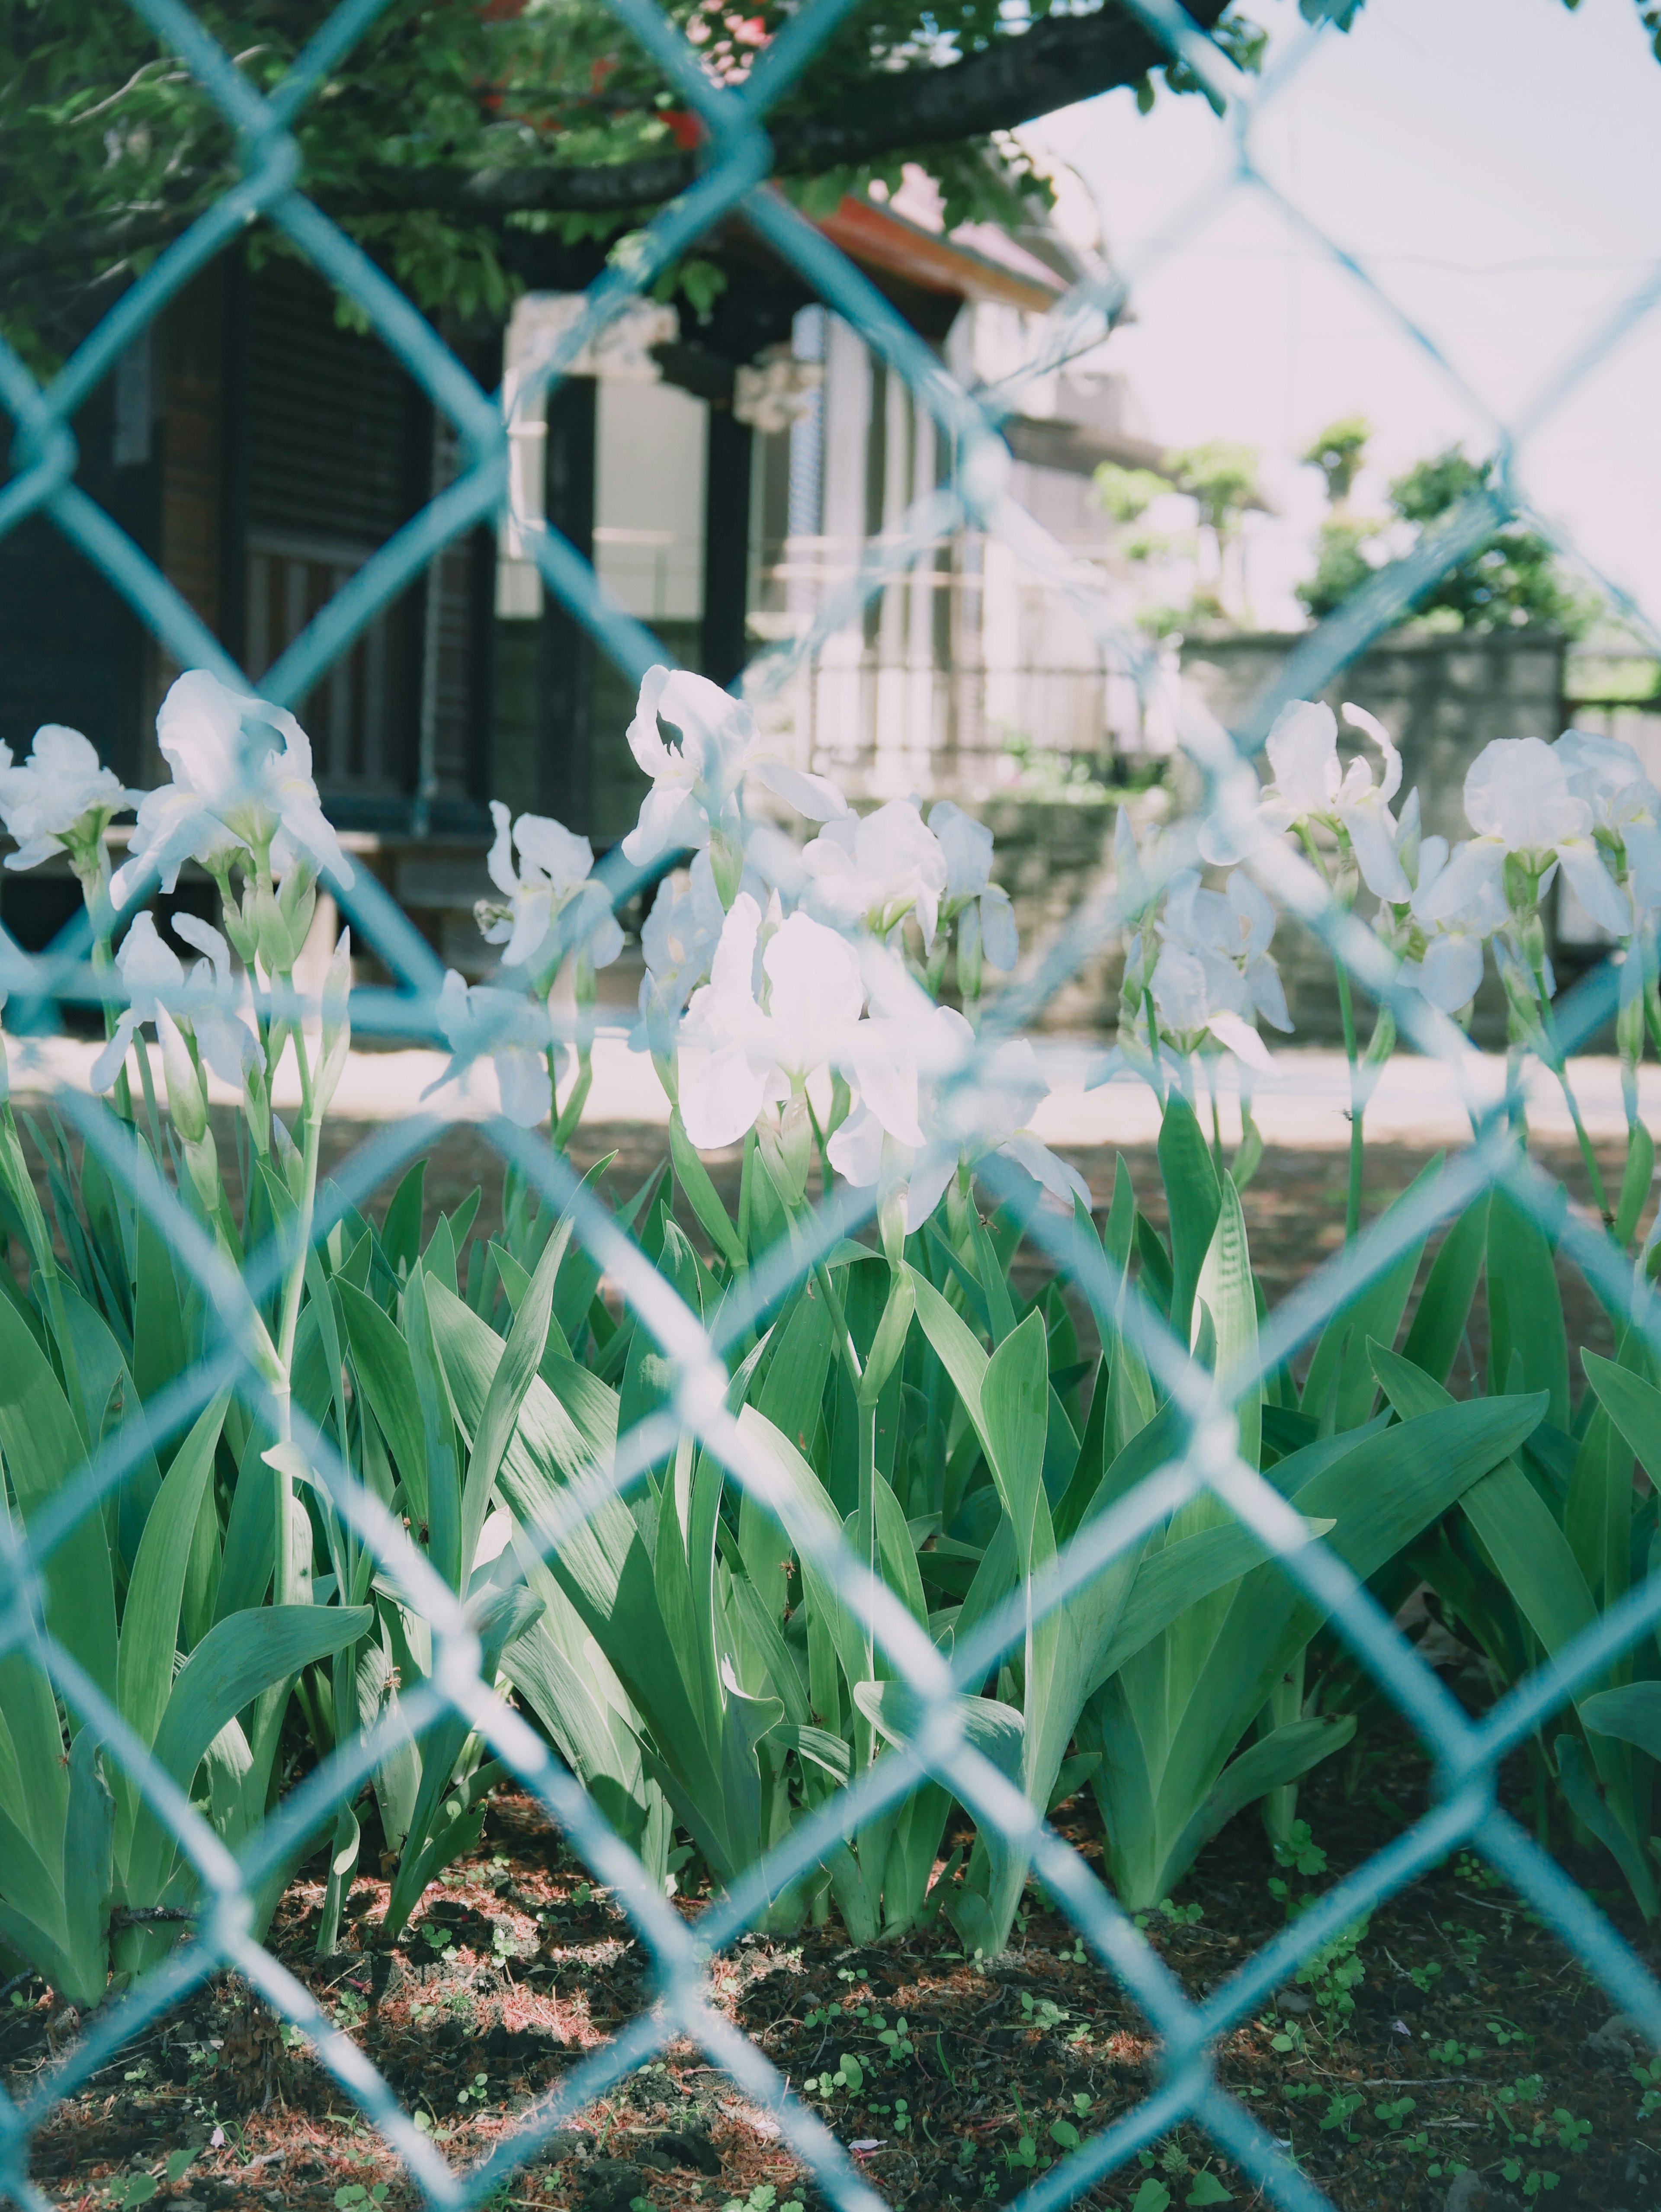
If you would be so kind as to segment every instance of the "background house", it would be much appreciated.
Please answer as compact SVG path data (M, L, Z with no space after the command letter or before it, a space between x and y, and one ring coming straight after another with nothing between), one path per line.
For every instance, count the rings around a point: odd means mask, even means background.
M794 637L857 569L867 545L947 476L951 458L904 384L748 234L735 230L709 246L727 287L704 316L642 304L649 343L608 343L515 432L520 521L552 520L678 660L729 684L757 650ZM222 256L132 348L77 420L82 484L139 543L256 681L351 574L447 480L455 466L453 434L377 337L340 326L328 287L293 260ZM518 528L473 532L401 595L300 706L330 811L405 903L423 913L459 912L478 888L489 797L558 816L606 844L632 819L638 788L623 738L630 690L542 587ZM985 787L1012 732L1068 750L1100 751L1111 727L1108 681L1086 632L1043 583L1019 580L1003 549L958 532L841 627L764 710L865 791ZM0 541L0 737L20 750L48 719L81 726L129 782L155 781L154 710L173 670L141 623L44 518ZM1089 262L1053 222L945 234L927 181L916 177L891 201L848 198L823 227L964 379L994 382L1027 351L1031 326ZM1154 460L1122 384L1098 366L1049 377L1006 427L1017 462L1013 493L1086 558L1104 533L1087 493L1098 459ZM561 270L537 268L507 330L445 333L487 388L515 376L562 313ZM27 942L48 935L70 890L38 877L5 882L4 917Z

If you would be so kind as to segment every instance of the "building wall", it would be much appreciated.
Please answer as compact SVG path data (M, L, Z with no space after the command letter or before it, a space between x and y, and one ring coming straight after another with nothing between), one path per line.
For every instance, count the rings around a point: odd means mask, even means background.
M1368 649L1323 695L1335 710L1349 699L1382 720L1402 754L1402 794L1418 786L1424 827L1454 839L1469 834L1463 814L1463 781L1470 761L1491 739L1532 735L1551 739L1564 727L1564 641L1550 634L1525 630L1483 635L1390 634ZM1180 656L1183 676L1208 708L1232 726L1276 678L1287 653L1302 641L1298 633L1189 639Z
M219 271L210 271L180 295L161 323L153 342L163 369L160 432L162 447L162 487L160 541L161 566L183 597L211 631L222 627L223 412L222 364L225 341L225 287Z
M1426 826L1453 838L1469 834L1461 810L1464 774L1477 753L1492 739L1535 735L1550 738L1563 726L1561 640L1524 632L1486 637L1389 637L1366 652L1325 695L1335 708L1349 698L1382 720L1403 753L1403 793L1418 785ZM1110 886L1114 810L1002 798L977 809L998 837L998 878L1011 892L1027 957L1067 929L1074 915ZM1275 634L1191 641L1183 653L1183 678L1224 721L1238 721L1299 638ZM1285 979L1296 1042L1333 1043L1342 1035L1325 950L1293 919L1282 916L1273 947ZM1122 951L1116 941L1092 952L1047 1010L1046 1024L1061 1029L1110 1029L1116 1024ZM1490 962L1472 1031L1485 1045L1504 1044L1506 1019ZM1195 804L1199 790L1179 762L1173 777L1180 799ZM1574 948L1563 943L1557 963L1566 982L1578 965ZM1372 1009L1361 1009L1362 1030L1371 1030Z
M143 777L145 705L151 691L147 633L127 604L48 514L36 512L0 539L0 739L21 756L41 723L59 722L82 731L125 781ZM148 333L77 413L71 426L78 450L76 484L144 547L155 546L160 494L159 378ZM0 881L8 926L13 925L25 879L9 871ZM127 434L118 445L118 416Z
M1110 750L1127 697L1115 658L1097 635L1113 597L1108 530L1086 475L1027 461L1013 465L1009 493L1057 542L1060 556L1048 567L1031 565L1003 538L962 529L928 535L928 502L950 478L952 454L933 420L846 323L812 309L797 319L797 357L824 361L824 391L792 433L762 441L753 640L781 649L817 630L812 659L784 676L776 662L751 672L745 694L803 758L874 799L916 790L983 799L1019 777L1019 757L1098 757ZM973 381L995 378L1031 338L1015 309L978 303L960 310L942 349L953 372ZM1120 416L1123 395L1050 376L1033 404ZM886 567L891 572L856 605L861 580Z
M549 603L527 541L546 523L551 447L545 405L514 410L512 511L498 532L496 567L496 673L491 794L517 811L554 811L603 845L632 825L645 785L625 743L636 688L598 646L585 646ZM596 376L573 377L552 402L557 422L579 402L592 408L592 478L584 515L563 518L564 534L590 548L596 572L611 598L657 635L669 659L696 670L701 664L709 405L681 389L648 378L651 363L601 362ZM509 326L506 368L511 379L536 353L539 333L528 318ZM561 707L551 712L550 683L564 671ZM568 665L581 654L582 671Z
M701 629L704 611L705 505L709 408L708 403L668 384L605 379L597 390L593 546L595 566L602 583L622 606L648 625L674 661L696 670L701 664ZM631 828L648 784L628 748L625 732L636 703L636 687L601 652L596 654L593 730L592 815L587 827L599 842L611 842Z

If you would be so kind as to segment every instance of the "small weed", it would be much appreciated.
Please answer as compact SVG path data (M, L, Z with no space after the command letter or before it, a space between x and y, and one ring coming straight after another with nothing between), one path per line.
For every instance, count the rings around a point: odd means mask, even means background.
M106 2185L110 2202L119 2207L136 2206L148 2203L156 2197L163 2181L173 2185L181 2180L196 2157L194 2149L180 2148L168 2154L159 2173L149 2167L135 2167L126 2174L114 2179Z
M1207 2170L1194 2174L1183 2203L1189 2207L1203 2207L1227 2203L1234 2201L1215 2175ZM1166 2184L1150 2175L1143 2180L1132 2203L1131 2212L1167 2212L1174 2199Z
M867 2100L865 2109L869 2113L882 2118L891 2124L896 2136L904 2136L911 2126L911 2118L907 2100L902 2097L894 2100L892 2104Z
M800 2202L794 2197L779 2204L776 2186L770 2183L758 2183L752 2187L745 2197L730 2197L722 2208L722 2212L804 2212Z
M1020 1994L1020 2002L1025 2025L1047 2033L1059 2027L1072 2017L1071 2012L1044 1996L1035 2000L1030 1991L1023 1990Z
M458 2092L458 2104L465 2106L471 2101L476 2104L484 2103L488 2094L488 2075L483 2070L475 2075L472 2081Z
M1179 1927L1196 1925L1204 1918L1203 1907L1196 1902L1180 1905L1168 1897L1160 1901L1156 1910L1158 1916L1171 1924ZM1143 1911L1135 1914L1135 1924L1141 1929L1148 1928L1155 1916L1154 1912Z
M1359 1949L1370 1925L1366 1917L1343 1928L1320 1947L1297 1969L1296 1982L1310 1989L1317 2005L1329 2016L1329 2023L1348 2017L1356 2009L1352 1990L1366 1979L1366 1967Z
M1327 1867L1327 1856L1323 1849L1315 1843L1310 1826L1305 1820L1295 1820L1287 1838L1274 1844L1274 1855L1278 1863L1307 1877L1312 1877L1324 1872Z
M1510 2086L1500 2088L1497 2093L1498 2100L1507 2106L1516 2103L1533 2104L1538 2101L1543 2091L1543 2077L1536 2073L1519 2077Z
M851 2095L857 2095L864 2085L864 2070L858 2060L849 2053L842 2053L835 2073L825 2070L816 2077L809 2076L803 2086L806 2091L829 2100L840 2089L844 2089Z
M354 2182L344 2185L335 2191L332 2201L338 2212L369 2212L369 2208L383 2205L388 2194L388 2185L383 2181L367 2185Z
M1002 2153L1007 2167L1031 2169L1041 2164L1047 2166L1051 2161L1047 2156L1040 2160L1035 2138L1023 2107L1019 2090L1014 2093L1016 2118L1020 2132L1016 2146L1013 2150L1005 2146Z
M1631 2070L1634 2080L1644 2092L1640 2103L1639 2118L1645 2119L1661 2111L1661 2056L1643 2065L1634 2065Z
M1474 2055L1473 2047L1463 2045L1451 2037L1441 2044L1429 2046L1427 2055L1433 2062L1445 2066L1452 2071L1462 2071L1469 2064Z
M1347 2142L1355 2142L1360 2138L1348 2123L1365 2105L1365 2097L1359 2092L1329 2092L1328 2110L1318 2124L1323 2132L1338 2131Z
M1456 1879L1467 1888L1480 1891L1493 1891L1506 1887L1505 1880L1474 1853L1462 1850L1457 1856L1454 1871Z
M1512 2157L1502 2160L1500 2169L1502 2178L1508 2183L1521 2181L1523 2196L1525 2202L1558 2187L1561 2177L1554 2172L1530 2167L1525 2170L1520 2160Z

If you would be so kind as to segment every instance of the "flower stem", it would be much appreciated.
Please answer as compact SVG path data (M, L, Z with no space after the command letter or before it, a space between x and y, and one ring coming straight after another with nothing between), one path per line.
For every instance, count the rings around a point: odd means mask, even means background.
M856 1395L858 1421L858 1505L861 1555L873 1582L879 1571L875 1484L876 1480L875 1455L878 1403L876 1395L861 1391ZM875 1679L874 1629L868 1613L865 1622L864 1659L867 1679ZM874 1758L876 1747L874 1730L868 1730L867 1763Z
M822 1261L815 1261L813 1268L814 1280L821 1296L824 1298L832 1316L837 1352L846 1369L857 1401L863 1386L861 1366L839 1297L831 1281L829 1271Z
M876 1486L878 1478L876 1465L877 1423L882 1394L891 1377L899 1370L915 1307L915 1294L904 1265L891 1259L887 1298L855 1392L859 1426L859 1504L861 1550L873 1581L879 1572ZM875 1679L874 1628L867 1617L865 1633L867 1678ZM874 1732L867 1747L870 1756L875 1757Z
M321 1116L300 1029L296 1024L292 1036L307 1103L301 1125L301 1188L295 1227L295 1246L284 1278L277 1351L282 1381L274 1390L278 1442L288 1443L291 1436L292 1375L301 1297L313 1224L320 1144ZM277 1543L275 1602L286 1603L294 1601L295 1581L288 1527L291 1507L291 1482L286 1468L279 1468L277 1472Z
M1542 1030L1548 1047L1548 1063L1561 1086L1570 1115L1597 1211L1606 1228L1612 1228L1615 1218L1608 1200L1598 1165L1567 1073L1567 1057L1558 1043L1542 974L1536 972L1534 980Z
M1605 1226L1613 1227L1614 1215L1609 1204L1598 1165L1573 1092L1567 1078L1566 1064L1555 1070L1572 1118L1584 1164L1587 1171L1596 1205Z
M1357 1039L1350 981L1345 963L1334 957L1346 1052L1350 1074L1350 1136L1345 1243L1354 1242L1359 1232L1364 1171L1364 1128L1365 1108L1360 1091Z
M155 1159L159 1167L165 1156L161 1137L158 1109L146 1042L141 1031L134 1036L133 1044L137 1060ZM129 1092L129 1113L131 1105Z
M586 1042L579 1042L577 1048L578 1071L565 1105L553 1119L554 1142L561 1151L567 1150L578 1125L592 1085L593 1075L590 1048ZM552 1097L551 1074L551 1104Z
M1158 1021L1151 985L1144 985L1143 997L1154 1077L1154 1090L1163 1105L1165 1095L1165 1078L1161 1058Z
M1225 1171L1216 1079L1216 1064L1214 1059L1208 1057L1205 1065L1210 1105L1213 1132L1212 1143L1214 1169L1220 1182Z
M113 909L110 891L111 874L107 847L100 837L95 869L76 868L93 929L91 966L101 985L109 976L113 966L111 941ZM131 1124L134 1119L130 1081L124 1060L117 1073L115 1086L116 1109L120 1118ZM108 997L101 1000L106 1041L113 1036L118 1023L115 1009Z

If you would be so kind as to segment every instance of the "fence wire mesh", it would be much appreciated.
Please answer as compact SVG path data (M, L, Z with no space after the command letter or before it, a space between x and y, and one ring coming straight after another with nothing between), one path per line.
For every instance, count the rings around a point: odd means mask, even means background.
M1506 1100L1485 1105L1469 1080L1469 1039L1401 979L1396 962L1314 869L1267 842L1253 759L1280 708L1317 695L1430 581L1514 517L1574 555L1533 506L1520 473L1527 441L1661 296L1661 270L1646 278L1495 436L1498 471L1418 545L1302 640L1232 732L1184 699L1180 743L1205 779L1202 812L1177 827L1159 878L1194 859L1203 823L1260 863L1272 849L1274 895L1393 1013L1402 1035L1450 1069L1470 1109L1472 1143L1266 1316L1248 1359L1214 1376L1149 1314L1126 1309L1124 1328L1174 1410L1168 1455L950 1650L942 1652L879 1574L833 1528L812 1562L915 1705L908 1741L848 1782L693 1922L683 1918L543 1738L497 1694L476 1620L342 1460L337 1441L296 1413L295 1434L333 1511L376 1568L431 1625L431 1672L400 1712L411 1735L445 1720L474 1731L614 1895L650 1959L653 2000L632 2022L561 2076L478 2165L455 2171L347 2034L252 1931L252 1896L362 1787L391 1741L388 1722L354 1735L285 1797L234 1853L88 1670L52 1630L46 1603L54 1566L108 1505L143 1449L123 1428L26 1522L0 1515L1 1655L36 1654L64 1704L103 1747L200 1884L193 1940L100 2008L21 2103L0 2094L0 2197L42 2212L31 2142L60 2103L193 1989L227 1968L313 2044L319 2059L399 2155L427 2201L447 2208L485 2203L555 2130L678 2038L688 2038L762 2107L842 2212L881 2202L837 2137L710 1996L711 1961L752 1927L771 1899L927 1779L1028 1862L1161 2043L1157 2086L1126 2116L1070 2150L1016 2199L1023 2212L1049 2212L1191 2122L1280 2205L1312 2209L1327 2202L1270 2133L1219 2081L1217 2044L1325 1943L1462 1844L1481 1854L1661 2045L1661 1991L1594 1904L1496 1800L1505 1755L1661 1622L1661 1579L1642 1582L1474 1720L1455 1702L1362 1583L1241 1455L1233 1407L1354 1297L1486 1189L1504 1190L1661 1355L1661 1314L1640 1272L1518 1148ZM964 1730L962 1697L1062 1603L1183 1504L1207 1494L1260 1540L1321 1616L1328 1617L1434 1759L1435 1804L1197 2003L1162 1964L1109 1890ZM179 0L130 0L161 45L192 71L237 135L242 181L163 252L45 388L0 344L0 398L17 426L10 482L0 489L0 534L42 513L114 586L179 665L249 687L175 587L78 484L71 418L133 340L258 218L277 226L348 297L455 428L455 479L351 577L258 687L278 706L301 698L447 544L502 513L508 482L502 411L368 257L307 198L294 122L389 0L344 0L274 92L262 96ZM848 13L848 0L807 0L736 88L715 82L696 49L646 0L605 1L661 68L707 132L698 180L592 286L581 317L520 390L534 404L612 319L720 219L738 217L764 240L906 383L951 444L950 478L819 607L814 624L748 672L751 696L781 690L843 623L961 524L993 534L1066 593L1109 665L1148 685L1158 677L1147 643L1016 503L998 426L1029 383L1107 329L1152 263L1080 285L1057 308L1023 374L994 390L965 390L869 281L770 185L769 112ZM729 1409L728 1354L746 1332L874 1210L861 1192L830 1194L706 1324L553 1146L500 1119L486 1133L508 1164L559 1214L651 1334L670 1376L660 1409L619 1437L534 1531L548 1557L687 1437L745 1493L778 1503L777 1474ZM204 1291L213 1340L146 1410L150 1437L177 1436L222 1391L269 1413L272 1382L252 1317L294 1256L282 1233L237 1276L127 1125L66 1091L58 1103L93 1158ZM1222 118L1219 170L1165 233L1158 256L1182 244L1233 192L1269 194L1457 382L1433 341L1256 163L1254 136L1320 27L1296 40L1261 81L1244 76L1170 0L1129 1L1204 88ZM370 878L331 880L341 908L395 980L353 994L362 1031L442 1043L438 962ZM1059 930L997 1001L953 1080L972 1094L1001 1042L1017 1035L1159 887L1126 876ZM1 943L16 1068L58 1006L110 999L112 981L90 966L84 915L40 957ZM588 562L551 527L526 535L548 588L633 680L663 657L657 641L606 597ZM337 1174L313 1240L443 1133L442 1118L417 1115L381 1130ZM1110 1310L1118 1295L1099 1245L1076 1224L1040 1214L1031 1233ZM1557 1010L1566 1053L1614 1011L1621 985L1606 962ZM1014 1180L996 1158L984 1164L995 1196Z

